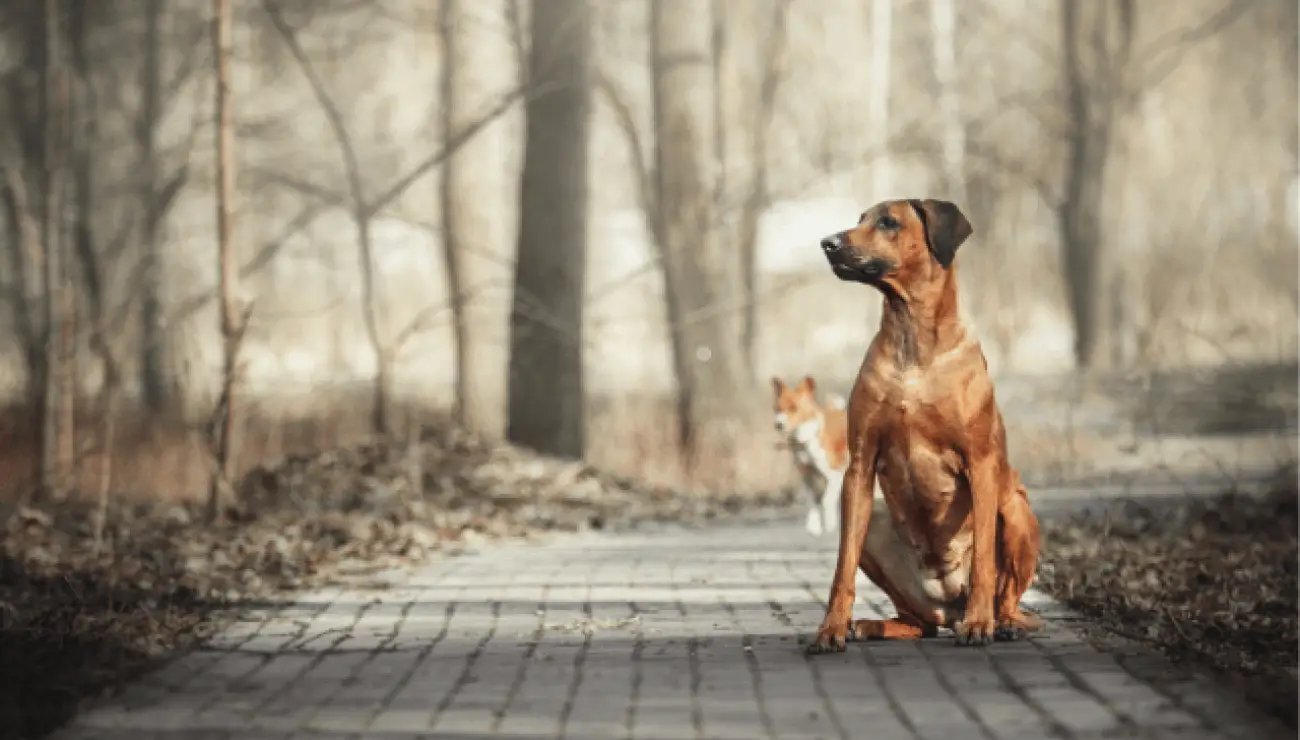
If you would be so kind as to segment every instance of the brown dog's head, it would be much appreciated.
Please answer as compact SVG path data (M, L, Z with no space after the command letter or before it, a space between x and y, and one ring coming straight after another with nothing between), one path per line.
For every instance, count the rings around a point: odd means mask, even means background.
M957 249L972 233L972 227L960 209L950 202L937 200L895 200L879 203L863 213L856 227L827 237L821 241L821 247L834 273L842 280L860 282L905 295L917 278L930 275L935 264L945 270L951 266Z

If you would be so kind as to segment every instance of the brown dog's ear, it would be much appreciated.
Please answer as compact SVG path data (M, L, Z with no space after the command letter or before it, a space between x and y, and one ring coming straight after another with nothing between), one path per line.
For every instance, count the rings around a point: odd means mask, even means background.
M771 380L774 392L779 397L784 390L785 386L782 380L778 377L773 376Z
M930 199L922 200L914 200L908 200L924 228L928 247L937 262L946 269L951 266L958 248L973 232L972 226L958 207L950 202Z

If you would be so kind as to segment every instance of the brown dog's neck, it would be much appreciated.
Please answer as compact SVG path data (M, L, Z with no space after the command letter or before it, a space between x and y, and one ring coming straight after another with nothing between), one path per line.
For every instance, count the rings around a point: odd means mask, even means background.
M884 342L884 348L894 359L899 369L927 366L939 355L959 345L966 337L959 315L955 265L946 269L935 267L941 273L931 281L927 281L917 290L905 293L890 287L883 288L884 297L880 333Z

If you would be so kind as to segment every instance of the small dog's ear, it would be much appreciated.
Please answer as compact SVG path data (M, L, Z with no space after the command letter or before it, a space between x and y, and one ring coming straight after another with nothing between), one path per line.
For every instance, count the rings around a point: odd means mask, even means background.
M811 375L805 375L800 385L808 390L811 393L815 393L816 389L816 384Z
M938 263L946 269L951 266L958 248L973 232L973 228L958 206L950 202L930 199L922 200L914 200L908 201L924 227L928 248Z
M774 392L778 396L785 390L785 386L782 380L778 377L773 376L771 380Z

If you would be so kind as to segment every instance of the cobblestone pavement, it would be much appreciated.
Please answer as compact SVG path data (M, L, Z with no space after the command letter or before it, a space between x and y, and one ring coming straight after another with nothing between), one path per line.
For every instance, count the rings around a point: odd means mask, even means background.
M394 578L390 587L308 593L292 606L259 609L233 625L205 649L187 655L84 714L54 737L63 740L266 738L405 740L419 738L891 738L1291 738L1281 726L1263 719L1206 678L1180 674L1160 659L1142 651L1100 652L1078 635L1079 621L1036 592L1026 602L1049 618L1049 627L1032 641L959 650L946 637L917 642L853 644L845 654L805 659L800 643L819 623L834 561L832 542L812 540L793 523L692 531L561 537L539 544L495 545ZM858 614L891 610L882 593L863 582Z

